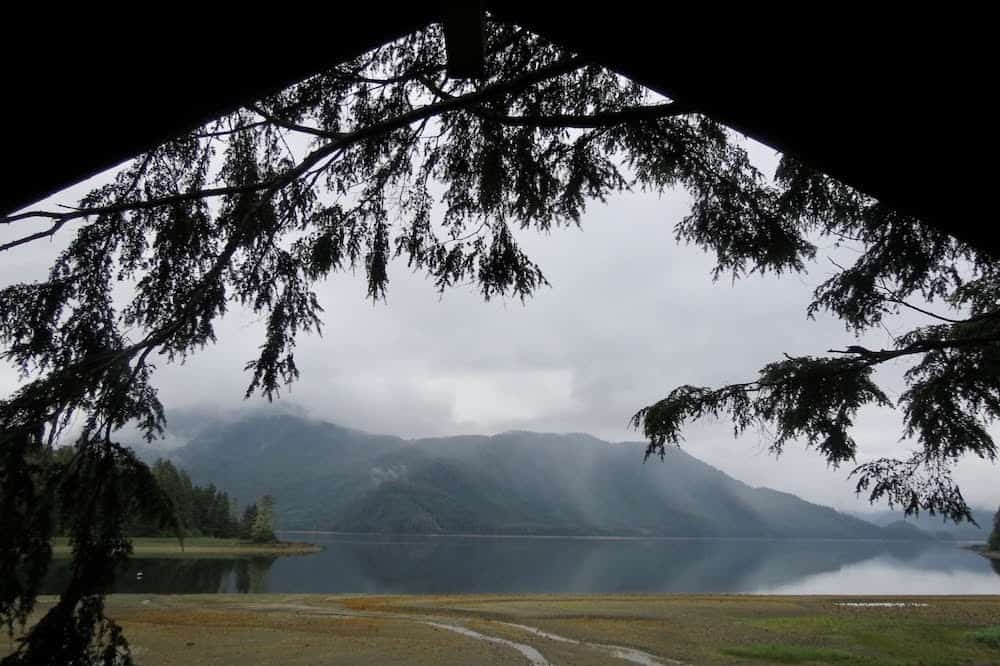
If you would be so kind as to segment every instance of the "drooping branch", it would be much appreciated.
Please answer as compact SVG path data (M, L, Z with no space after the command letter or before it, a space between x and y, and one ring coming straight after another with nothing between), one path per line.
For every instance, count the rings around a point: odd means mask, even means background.
M1000 317L1000 311L987 312L974 316L963 319L957 319L946 317L917 306L898 298L888 298L887 300L917 312L938 320L951 324L969 324L984 321L995 318Z
M693 105L670 102L656 105L636 106L615 111L599 112L588 114L555 114L514 116L496 113L480 106L470 108L471 112L480 117L502 125L518 127L582 129L598 129L633 122L641 122L698 113L698 108ZM457 99L426 75L418 78L432 93L443 99Z
M60 215L59 224L80 217L144 209L209 196L220 196L264 190L256 205L243 215L243 219L214 260L211 267L188 292L178 310L167 322L149 332L138 342L96 357L85 358L61 370L57 376L74 377L105 372L117 364L126 363L137 355L143 357L153 348L168 344L171 338L184 327L196 312L207 290L215 284L238 250L246 244L255 227L247 223L258 207L280 190L304 175L328 158L347 147L370 138L387 134L446 112L484 101L493 97L518 91L550 78L570 72L583 66L585 61L578 57L570 57L511 80L496 84L466 95L428 105L340 136L313 151L294 167L272 178L245 185L206 190L135 202L121 202L106 206L77 209L53 215ZM141 361L129 373L134 377L141 366Z
M385 135L414 123L451 111L472 106L497 97L518 92L549 79L575 71L587 63L581 56L573 56L515 78L488 86L481 90L423 106L384 121L372 124L344 134L320 133L333 140L315 150L294 168L271 179L239 186L206 189L146 200L123 202L102 206L72 209L64 212L37 210L5 217L0 222L6 224L32 218L46 218L62 222L98 215L150 209L185 202L264 190L290 182L336 151L375 137ZM14 247L31 241L22 239L8 245ZM38 238L51 235L52 231L43 233Z
M34 218L45 218L65 222L86 217L134 211L146 210L194 201L247 193L263 190L282 180L282 176L274 179L238 186L233 186L204 189L149 199L132 201L123 201L108 205L79 208L72 208L63 212L39 210L29 211L5 217L0 221L3 225Z
M886 284L883 278L876 287L881 291L886 294L886 301L899 305L911 310L940 321L951 324L966 324L986 320L1000 315L1000 311L989 312L964 319L957 319L944 316L931 311L908 302L902 298ZM829 260L843 272L847 269L832 260Z
M46 230L34 233L0 245L0 252L6 251L42 238L51 237L55 235L70 219L58 219Z
M570 115L564 114L513 116L492 114L481 108L474 110L477 114L504 125L520 127L589 129L607 127L629 123L648 121L698 113L698 108L693 105L672 102L656 105L631 107L617 111Z
M889 297L888 301L902 306L935 319L948 323L954 324L963 323L968 323L971 319L962 320L945 317L920 307L898 298Z
M582 56L573 56L515 78L488 86L478 91L426 105L382 122L373 124L344 135L332 135L336 140L323 149L334 149L392 132L415 123L447 112L475 106L483 102L506 95L519 92L534 85L558 76L570 73L585 66L587 62Z
M642 428L651 441L651 451L667 441L678 442L680 423L689 419L694 420L706 415L718 416L722 411L735 410L734 417L739 430L758 417L749 418L751 403L748 396L787 389L791 382L801 383L804 377L810 376L802 370L814 372L817 379L835 383L842 377L866 377L873 366L899 357L941 350L965 348L1000 344L1000 337L993 336L974 337L919 341L897 350L870 350L862 346L852 345L843 350L828 349L829 353L851 354L851 358L798 358L785 355L786 361L771 364L761 371L761 377L753 381L730 384L717 389L685 387L676 390L667 398L636 413L629 422L636 429ZM769 419L776 413L768 412ZM873 384L866 388L874 389Z
M908 459L881 458L860 465L851 471L848 477L856 479L855 493L860 494L867 491L870 503L885 499L891 509L900 508L906 515L917 514L922 510L933 516L937 514L957 521L963 520L978 526L960 490L953 480L949 468L939 460L929 459L922 453L916 452Z
M346 133L334 133L326 132L320 129L286 121L268 112L258 104L249 104L248 108L265 119L265 124L269 123L292 131L330 139L339 140L345 137Z
M215 138L227 136L250 130L268 124L268 119L235 127L230 129L196 132L187 135L193 138L201 139L210 138Z
M956 521L968 520L969 510L947 470L962 453L972 453L986 460L994 460L997 448L985 426L1000 410L1000 405L991 394L995 386L995 359L1000 349L1000 338L997 334L915 339L915 335L940 335L945 326L909 335L900 349L872 350L855 344L829 353L847 354L847 358L797 358L786 355L786 360L765 365L758 380L714 389L690 386L676 388L665 398L637 412L631 419L632 428L641 429L649 441L645 455L663 454L666 444L679 444L684 425L707 416L726 417L734 423L734 435L754 424L774 427L771 451L778 454L789 440L800 439L820 450L832 466L855 458L856 445L850 433L855 412L865 404L902 407L905 434L917 438L922 450L909 461L887 459L858 466L851 475L859 478L857 492L869 490L871 502L887 498L892 506L899 506L908 514L923 510L944 515ZM871 380L874 367L891 359L924 353L922 362L906 374L911 385L894 404ZM962 350L962 354L944 355L945 350Z
M852 345L842 350L829 349L827 353L849 354L854 355L868 366L879 364L899 357L938 350L955 349L995 344L1000 344L1000 337L994 336L959 338L936 340L924 340L916 342L900 349L891 350L871 350L859 345Z

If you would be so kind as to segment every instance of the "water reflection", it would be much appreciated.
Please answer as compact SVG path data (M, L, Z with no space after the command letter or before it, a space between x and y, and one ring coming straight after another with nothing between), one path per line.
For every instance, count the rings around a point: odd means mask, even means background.
M235 588L238 593L259 593L267 591L266 583L268 574L276 558L261 558L249 558L237 560L235 564Z
M276 558L268 557L190 559L189 558L139 558L132 560L118 572L113 588L114 593L166 593L175 594L232 593L257 593L268 592L268 575ZM58 559L53 562L43 588L43 593L51 594L60 592L68 583L70 571L68 560Z
M846 541L789 541L702 539L614 539L405 537L310 535L306 539L325 545L324 551L313 555L281 558L200 559L135 559L119 576L113 591L159 593L271 592L374 593L618 593L623 592L784 593L907 594L1000 594L1000 564L951 544L911 542ZM57 592L68 576L67 561L56 562L45 591Z

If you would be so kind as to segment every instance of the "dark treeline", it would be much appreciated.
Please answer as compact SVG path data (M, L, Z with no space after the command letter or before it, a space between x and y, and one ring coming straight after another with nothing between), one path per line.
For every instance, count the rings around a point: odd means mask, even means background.
M211 482L206 486L194 485L186 471L177 468L168 460L159 459L152 467L152 472L160 487L173 502L184 536L205 536L227 538L241 537L240 523L235 500L231 500L227 493L218 489ZM127 533L133 536L171 536L171 532L162 530L157 523L137 516L131 516L128 523Z
M240 511L236 500L210 482L206 487L193 484L187 472L176 467L168 460L158 459L152 467L152 472L158 484L174 505L184 536L202 536L224 538L238 538L260 542L270 542L276 540L273 530L273 497L265 495L256 502L246 506ZM127 533L132 536L172 536L170 532L162 529L157 523L136 516L130 518Z
M157 484L173 505L183 537L197 537L237 538L259 542L270 542L276 540L273 530L273 498L267 495L241 509L236 500L212 483L202 486L194 484L185 470L179 469L169 460L159 459L150 468ZM135 537L172 537L178 535L172 528L163 526L160 522L130 512L126 520L125 534ZM54 462L66 464L72 459L73 450L70 446L54 451ZM66 535L67 527L60 524L59 516L54 516L57 534Z

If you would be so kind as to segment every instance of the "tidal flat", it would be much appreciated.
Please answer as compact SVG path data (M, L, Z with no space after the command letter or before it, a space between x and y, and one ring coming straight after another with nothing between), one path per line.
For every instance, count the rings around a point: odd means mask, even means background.
M108 614L123 625L137 663L152 666L172 664L410 664L663 664L762 664L766 663L841 664L1000 664L1000 647L988 639L1000 630L1000 596L919 597L680 595L533 595L375 596L303 594L166 595L116 594L108 597ZM55 597L42 597L34 618L55 602Z

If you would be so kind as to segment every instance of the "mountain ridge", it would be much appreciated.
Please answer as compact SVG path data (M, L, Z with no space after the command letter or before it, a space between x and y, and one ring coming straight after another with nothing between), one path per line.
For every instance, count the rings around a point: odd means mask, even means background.
M279 528L358 532L413 533L550 534L554 535L815 538L885 538L892 531L779 490L750 486L679 449L668 450L665 460L642 461L643 443L608 442L584 433L536 433L518 430L494 434L411 439L375 434L290 414L263 414L210 424L183 446L169 451L152 451L186 469L195 483L215 483L243 503L267 492L276 497Z

